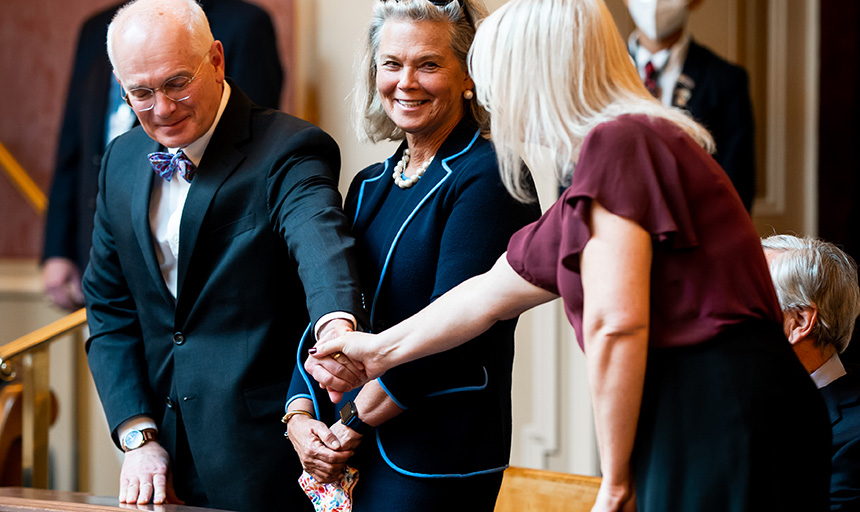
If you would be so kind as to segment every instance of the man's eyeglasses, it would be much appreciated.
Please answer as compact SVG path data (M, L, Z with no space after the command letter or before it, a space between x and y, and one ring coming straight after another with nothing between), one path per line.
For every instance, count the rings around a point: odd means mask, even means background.
M203 64L209 57L208 53L201 62L197 69L191 77L181 75L169 78L159 87L154 89L145 87L136 87L121 95L128 105L138 112L144 112L153 109L155 105L155 93L160 90L164 96L175 102L181 102L189 99L191 95L187 89L197 76Z

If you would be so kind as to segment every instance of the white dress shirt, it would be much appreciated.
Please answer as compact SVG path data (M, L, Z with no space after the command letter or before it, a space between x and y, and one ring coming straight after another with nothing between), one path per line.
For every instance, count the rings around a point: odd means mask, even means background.
M155 241L155 251L163 278L171 294L176 298L179 249L180 223L184 206L191 184L177 174L169 182L160 179L155 180L150 200L149 218L151 230ZM228 103L231 92L229 84L225 81L220 105L212 126L204 135L184 148L167 148L172 155L181 149L197 167ZM155 422L149 416L137 416L122 423L118 429L120 442L129 431L150 428L157 429Z
M643 83L646 75L645 70L646 64L650 61L658 73L657 83L661 91L660 101L666 106L672 106L675 89L682 72L691 39L690 33L684 32L680 39L670 48L661 50L653 54L639 44L638 40L640 33L637 28L630 35L628 39L628 49L633 59Z
M847 373L837 353L832 355L823 365L810 374L811 377L818 389L820 389L828 385L839 378L847 374Z
M191 184L177 174L169 182L164 180L155 180L150 200L149 220L155 243L155 250L163 278L172 295L176 299L180 230L180 226L183 209ZM167 148L171 154L175 154L181 149L194 164L198 166L225 109L231 93L230 85L225 81L220 105L213 123L206 133L184 148Z

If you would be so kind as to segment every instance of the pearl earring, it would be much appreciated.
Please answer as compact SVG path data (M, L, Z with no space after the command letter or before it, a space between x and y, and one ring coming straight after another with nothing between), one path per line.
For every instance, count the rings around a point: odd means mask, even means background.
M468 101L469 100L471 100L474 96L473 92L470 90L466 90L463 94L463 98Z

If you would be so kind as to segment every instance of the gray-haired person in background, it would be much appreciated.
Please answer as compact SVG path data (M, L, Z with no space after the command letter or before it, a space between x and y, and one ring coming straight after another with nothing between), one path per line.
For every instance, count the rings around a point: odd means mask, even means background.
M860 287L858 283L857 266L853 259L834 244L811 237L800 238L792 235L775 235L761 240L784 315L785 333L799 359L821 392L827 404L832 426L833 442L830 511L860 510L860 407L860 379L857 372L847 372L839 357L850 341L857 317L860 313Z

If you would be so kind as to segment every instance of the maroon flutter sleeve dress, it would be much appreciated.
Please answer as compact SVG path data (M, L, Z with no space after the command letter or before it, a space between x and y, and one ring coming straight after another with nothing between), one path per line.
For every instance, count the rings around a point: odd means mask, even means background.
M597 201L610 212L633 221L650 233L654 244L651 283L651 347L689 346L711 339L725 327L750 319L769 319L781 323L782 316L758 236L749 217L726 174L702 148L673 123L640 115L626 115L600 125L585 139L570 187L539 220L516 233L509 242L507 258L514 270L531 283L562 296L566 313L582 345L582 291L579 263L580 253L590 238L587 217L592 199Z
M671 121L639 115L626 115L598 125L584 141L569 189L540 219L517 232L508 244L507 260L515 271L529 282L562 296L568 317L582 346L583 298L579 256L591 237L587 223L591 202L597 201L610 212L636 222L651 235L653 251L651 271L649 353L632 461L638 512L748 512L766 510L826 510L829 477L829 422L820 396L782 333L782 316L758 235L742 203L725 173L699 145Z

